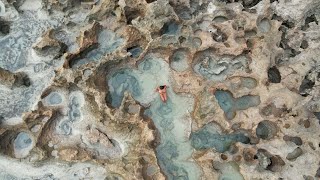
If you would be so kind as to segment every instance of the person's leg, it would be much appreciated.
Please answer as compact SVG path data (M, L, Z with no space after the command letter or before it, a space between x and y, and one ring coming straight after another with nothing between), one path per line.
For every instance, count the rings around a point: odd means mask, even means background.
M164 102L168 101L167 100L167 96L166 93L163 94L164 98Z
M164 93L160 93L161 100L164 102L165 102L165 94Z

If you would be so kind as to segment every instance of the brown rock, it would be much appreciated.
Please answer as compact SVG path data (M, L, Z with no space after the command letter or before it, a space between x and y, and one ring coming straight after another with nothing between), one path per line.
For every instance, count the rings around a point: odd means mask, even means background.
M40 41L34 45L33 44L33 49L35 49L37 53L43 56L52 55L56 56L53 58L57 58L61 56L66 51L67 47L65 44L59 41L54 37L55 31L52 29L50 29L43 34L41 41Z
M79 149L80 150L73 148L66 148L68 149L63 149L58 152L59 159L72 162L77 161L83 161L90 160L91 158L91 157L86 151Z

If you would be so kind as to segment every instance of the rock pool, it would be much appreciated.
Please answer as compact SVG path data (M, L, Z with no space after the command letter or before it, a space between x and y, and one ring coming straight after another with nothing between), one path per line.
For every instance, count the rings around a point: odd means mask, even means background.
M161 59L150 56L148 56L138 65L138 69L121 69L112 74L108 81L110 93L111 105L118 108L120 105L125 91L129 91L135 99L146 107L150 107L144 113L153 120L160 133L161 139L161 143L156 149L159 162L161 167L169 179L199 179L200 175L200 171L197 165L193 162L189 160L191 156L193 149L189 140L189 134L191 131L191 120L190 113L193 109L194 99L190 96L182 94L177 94L170 89L171 82L169 76L169 65ZM168 85L168 101L165 103L162 102L157 92L155 92L156 87L163 84Z

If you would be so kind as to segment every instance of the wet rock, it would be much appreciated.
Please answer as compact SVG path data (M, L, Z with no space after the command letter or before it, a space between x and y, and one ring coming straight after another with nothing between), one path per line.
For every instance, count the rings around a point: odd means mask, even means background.
M174 9L178 16L183 20L190 20L192 17L190 8L189 8L186 6L175 6Z
M4 20L0 19L0 37L4 36L10 33L10 23ZM1 11L0 14L3 12L0 10Z
M316 149L312 142L308 142L308 144L311 149L316 150Z
M314 112L314 114L318 120L320 121L320 112ZM320 122L319 122L319 123L320 123Z
M299 147L298 147L295 149L290 153L288 153L288 156L287 154L286 159L288 159L290 161L295 161L296 159L297 158L303 154L303 152L301 148Z
M242 3L244 7L249 8L250 8L256 5L260 2L262 1L260 0L242 0Z
M172 21L169 22L164 24L164 25L161 30L161 34L166 35L176 35L178 32L180 27L179 26L176 22Z
M306 180L313 180L315 179L311 176L303 175L303 178Z
M277 131L277 127L275 123L267 120L266 120L259 122L259 123L256 129L256 133L257 137L261 138L262 139L268 140L272 138L276 135Z
M228 20L228 18L223 16L217 16L212 20L217 23L222 23Z
M316 22L314 23L318 24L318 21L315 15L316 14L313 14L309 16L305 19L305 24L300 28L305 31L306 30L311 26L308 25L312 22Z
M127 24L132 24L132 20L133 20L139 17L139 16L143 16L143 12L140 10L136 8L127 6L125 8L124 6L125 15L127 22Z
M268 74L268 78L269 82L274 83L280 83L281 81L281 75L278 69L276 69L278 68L274 66L270 68L269 67Z
M288 141L290 141L294 143L299 146L301 146L303 143L301 138L299 137L294 137L286 135L283 137L283 140Z
M259 30L264 33L266 33L270 31L271 27L270 20L266 18L263 18L258 24L258 26L257 24Z
M318 170L316 172L315 177L320 177L320 168L318 168Z
M253 37L257 34L256 30L246 30L245 33L245 38L249 38Z
M308 47L308 41L304 40L300 43L302 44L299 46L303 49L307 49Z
M126 50L132 54L130 56L134 58L138 58L142 52L144 50L142 48L138 46L134 46L134 47L129 48Z
M310 91L310 89L312 89L315 84L315 82L309 79L308 80L306 76L305 80L304 78L299 88L299 91L302 96L308 96Z
M267 151L263 149L258 149L258 151L256 155L258 159L259 163L258 167L261 169L269 170L273 172L277 172L281 171L282 167L286 164L285 163L280 156L271 154Z
M276 104L271 103L267 105L260 110L260 114L264 115L265 116L270 116L272 115L276 117L281 117L286 114L288 113L288 109L286 107L282 107L278 108L274 105Z
M214 32L212 36L215 41L218 42L225 42L228 38L226 34L221 31L222 30L217 29L216 32Z

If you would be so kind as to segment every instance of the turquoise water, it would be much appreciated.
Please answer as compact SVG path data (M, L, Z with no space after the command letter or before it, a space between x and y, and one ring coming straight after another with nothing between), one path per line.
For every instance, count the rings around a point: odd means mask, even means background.
M22 158L26 157L29 153L29 151L33 148L34 142L33 138L32 137L29 133L24 132L20 132L15 139L13 143L14 154L16 158Z
M163 60L149 55L138 65L138 69L120 69L111 75L108 81L110 102L113 107L119 107L121 103L125 91L129 91L135 99L148 108L144 113L151 118L160 133L161 139L161 143L156 150L159 163L161 167L169 179L199 179L201 173L199 167L193 162L189 160L192 154L193 150L189 140L189 136L191 119L189 112L193 111L194 100L187 95L179 94L179 95L172 91L170 82L169 65ZM155 90L157 86L165 84L170 88L167 90L168 100L165 104L160 99L159 94Z
M241 80L241 84L244 88L245 87L249 89L252 89L256 87L257 86L257 82L254 78L246 77L242 77L240 78Z
M189 66L188 61L188 51L181 49L180 49L173 53L173 54L170 59L171 59L170 65L172 69L174 69L176 71L181 72L187 70Z
M219 180L244 180L244 178L240 172L239 171L239 165L234 162L230 161L232 162L222 163L215 163L213 164L214 168L219 170L220 174L219 176Z
M260 97L258 96L248 95L237 98L234 98L231 92L222 90L217 90L214 94L220 106L225 113L226 118L230 120L234 118L236 114L236 111L241 110L245 110L251 107L252 107L256 106L260 104Z
M158 163L169 180L174 179L189 179L193 180L200 179L201 173L200 169L196 163L190 160L194 149L198 150L210 148L214 148L219 152L226 152L232 144L236 142L249 143L249 138L241 133L223 134L214 126L207 125L198 131L191 133L191 118L190 114L193 110L194 100L192 96L185 94L176 94L172 89L169 69L169 65L162 59L149 55L139 64L137 69L131 68L119 69L109 75L108 83L109 89L109 103L116 108L120 106L124 96L124 92L128 91L132 94L133 98L146 107L145 114L152 119L160 134L161 143L156 149L156 154L158 159ZM234 99L230 93L222 91L217 91L216 97L220 102L225 101L222 105L224 110L235 113L235 110L240 110L252 106L251 97ZM160 99L159 94L154 90L160 85L169 85L167 92L168 100L165 104ZM230 176L224 172L226 177ZM239 174L233 173L236 177Z
M224 134L220 132L219 133L219 128L218 128L213 124L207 124L202 128L198 131L192 133L191 136L191 143L194 148L198 150L213 148L218 152L222 153L228 150L229 150L230 146L236 142L248 143L251 141L248 137L241 133Z

